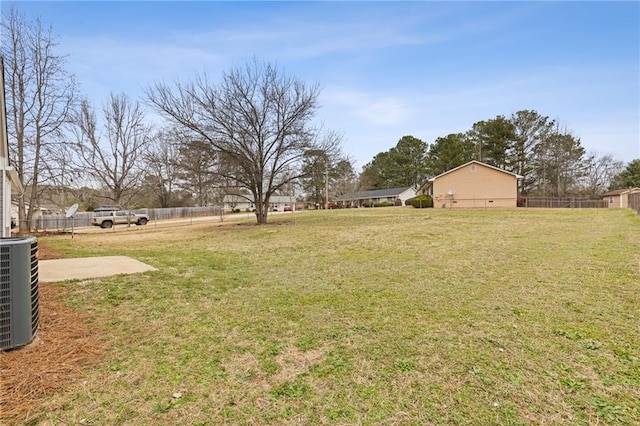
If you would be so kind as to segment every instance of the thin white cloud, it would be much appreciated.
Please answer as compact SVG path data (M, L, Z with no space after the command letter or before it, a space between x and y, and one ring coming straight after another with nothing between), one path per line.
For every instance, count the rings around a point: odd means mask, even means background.
M331 108L341 111L346 120L358 120L369 126L398 126L407 123L412 117L412 110L401 97L390 94L381 94L360 92L352 90L343 90L334 88L323 92L321 102Z
M128 41L103 36L98 38L65 39L65 47L69 54L68 61L71 69L78 77L84 90L103 97L109 92L126 92L138 95L142 88L155 81L180 77L191 74L195 71L211 70L218 71L227 67L226 58L201 49L160 42L134 40Z
M263 21L252 21L248 24L236 21L227 28L223 27L212 31L189 30L171 33L172 40L181 44L204 46L214 46L226 53L251 50L255 53L287 59L305 59L351 52L361 54L365 52L407 46L429 46L477 36L481 34L497 30L504 26L513 24L532 8L528 5L508 8L490 16L476 16L465 13L465 7L441 3L421 4L405 4L403 9L396 5L380 3L375 9L362 5L358 8L344 8L345 14L341 16L339 6L331 15L326 12L334 9L318 7L316 15L312 12L264 17Z
M309 23L303 26L298 23L293 26L273 29L269 26L262 28L235 28L231 30L221 30L213 32L196 32L175 34L175 41L183 44L214 47L230 56L236 52L251 52L258 53L263 56L271 56L289 60L314 58L339 53L357 51L361 53L368 50L379 49L408 45L422 44L424 39L397 31L393 28L382 28L374 29L368 24L319 24Z

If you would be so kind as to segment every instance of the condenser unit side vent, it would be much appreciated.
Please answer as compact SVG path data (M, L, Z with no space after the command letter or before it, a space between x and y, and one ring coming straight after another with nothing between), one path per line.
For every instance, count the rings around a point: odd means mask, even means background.
M37 241L31 242L30 261L30 281L31 285L30 287L31 309L31 326L32 338L36 335L39 324L39 286L38 263L38 248Z
M0 348L4 348L9 346L11 341L11 329L10 325L11 309L11 290L10 269L10 246L1 245L0 248Z

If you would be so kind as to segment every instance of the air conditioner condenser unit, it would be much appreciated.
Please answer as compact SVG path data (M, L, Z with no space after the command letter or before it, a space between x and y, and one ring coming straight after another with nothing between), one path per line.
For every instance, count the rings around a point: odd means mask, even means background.
M19 237L17 238L0 238L0 350L13 349L30 343L37 333L39 322L39 285L38 274L37 241L35 237Z

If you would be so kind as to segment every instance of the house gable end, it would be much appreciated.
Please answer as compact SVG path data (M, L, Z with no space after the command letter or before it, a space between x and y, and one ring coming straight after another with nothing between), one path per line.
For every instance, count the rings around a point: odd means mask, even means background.
M432 198L434 198L434 206L438 208L467 207L517 207L517 183L518 175L477 161L471 161L429 180ZM426 184L424 189L429 189Z

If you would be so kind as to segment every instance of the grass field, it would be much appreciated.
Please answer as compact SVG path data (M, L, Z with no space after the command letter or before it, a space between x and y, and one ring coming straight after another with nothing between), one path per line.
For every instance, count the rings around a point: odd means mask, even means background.
M76 311L87 313L106 348L101 365L87 369L85 379L48 400L31 418L32 423L113 425L298 424L478 425L497 424L640 424L640 219L628 210L471 210L445 211L393 208L311 212L270 218L270 226L201 224L173 229L138 229L134 232L45 237L40 241L68 256L127 255L157 267L158 271L137 275L61 283L67 303Z

